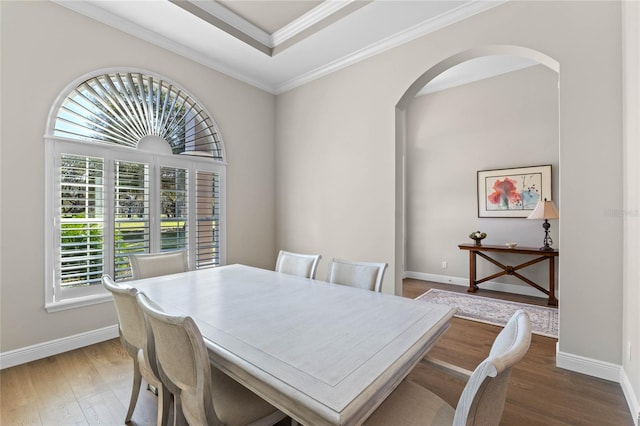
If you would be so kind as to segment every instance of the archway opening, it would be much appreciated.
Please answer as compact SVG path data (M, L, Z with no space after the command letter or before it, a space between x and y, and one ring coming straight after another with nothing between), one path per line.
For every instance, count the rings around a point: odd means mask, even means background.
M488 168L548 164L553 164L554 200L558 203L559 158L558 85L559 63L538 51L517 46L500 46L474 48L454 55L436 64L424 73L409 87L396 106L396 293L401 295L403 278L414 269L418 269L416 259L427 256L429 265L422 264L423 279L464 285L468 283L468 266L459 264L466 262L466 257L459 254L457 244L464 243L467 235L481 225L496 238L493 243L511 241L507 236L521 231L520 241L534 247L543 236L537 221L515 221L511 219L479 219L476 215L476 172ZM510 129L506 132L496 123L474 123L480 127L467 126L467 141L461 129L446 128L445 120L455 120L466 124L483 116L469 100L460 101L462 89L455 88L445 102L442 95L427 106L415 107L420 93L448 70L475 61L508 56L520 59L522 63L528 63L527 68L510 74L521 74L518 78L510 77L512 84L517 84L518 79L537 73L547 82L546 93L553 93L553 99L544 99L547 104L554 101L553 123L542 130L548 135L543 143L536 142L536 134L531 134L531 128ZM466 107L459 109L457 116L450 110L448 118L429 113L430 109L456 98ZM421 156L431 157L431 173L416 172L416 162L421 162ZM421 114L439 120L436 126L431 123L416 125L416 117ZM503 158L491 158L501 156L500 137L512 138ZM522 104L513 109L531 110L535 105L528 105L526 99L522 99ZM416 221L429 221L433 221L422 229L416 229ZM448 187L452 174L457 175L459 182ZM477 131L483 124L492 130L486 134ZM524 294L539 292L523 284ZM482 89L497 97L496 91L485 85ZM506 123L516 122L513 117L502 116ZM438 245L446 245L445 253L438 251ZM437 215L446 214L446 220L436 220ZM536 91L535 87L523 87L524 91ZM426 211L435 212L430 218L422 213ZM460 194L457 185L464 185L464 190ZM445 191L456 191L451 198ZM559 227L557 222L554 226L556 237ZM451 148L438 151L437 146ZM422 199L416 199L416 193L421 193ZM487 104L487 109L492 111L493 106ZM509 112L508 105L501 113ZM456 149L460 157L456 162ZM453 202L454 197L464 197Z

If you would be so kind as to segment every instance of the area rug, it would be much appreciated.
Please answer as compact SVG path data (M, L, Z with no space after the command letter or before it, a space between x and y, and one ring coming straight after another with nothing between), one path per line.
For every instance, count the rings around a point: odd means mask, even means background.
M431 289L415 299L419 300L447 305L456 308L456 317L472 320L494 325L504 326L511 316L519 309L526 311L530 317L533 333L554 338L558 338L558 310L554 308L495 299L479 296L436 289Z

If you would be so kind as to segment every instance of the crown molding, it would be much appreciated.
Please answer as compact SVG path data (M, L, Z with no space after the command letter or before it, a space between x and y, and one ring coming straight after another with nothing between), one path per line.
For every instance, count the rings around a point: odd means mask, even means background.
M462 5L442 15L423 22L353 53L287 81L275 87L275 94L280 94L298 87L373 56L404 44L438 30L505 3L511 0L493 0L489 1L476 1Z
M225 32L248 45L269 56L272 56L273 50L270 44L270 37L266 34L239 16L228 10L221 5L215 2L207 3L202 3L207 7L203 7L198 3L187 0L167 0L172 4L178 7L218 29ZM244 28L244 30L239 29L227 21L230 19L240 26ZM260 36L259 32L265 35L264 42L259 40ZM257 38L248 33L252 33L258 36Z
M286 92L378 54L416 39L435 31L505 3L510 0L480 0L464 4L444 14L413 26L404 31L375 43L331 62L278 84L269 84L251 77L228 66L219 61L197 51L190 47L174 41L154 31L145 29L130 21L120 17L90 2L73 0L51 0L52 2L122 31L133 36L165 49L269 93L276 95ZM331 5L319 10L315 18L307 17L307 23L313 22L318 23L322 16L326 19L330 10L334 13L339 9L329 9ZM351 4L351 0L344 5L344 7ZM298 28L305 28L300 23Z
M274 47L271 35L221 4L216 1L206 1L178 0L168 0L179 7L181 3L189 3L215 17L219 19L250 37L256 41L270 48Z
M322 3L303 15L272 34L271 39L272 47L276 47L284 42L326 19L335 13L357 1L363 0L351 0L341 1L332 0Z
M271 94L275 94L274 88L262 82L247 76L189 47L161 35L156 32L145 29L128 20L124 19L109 12L88 2L73 0L50 0L53 2L73 11L83 15L135 37L167 50L198 63L202 65Z
M330 0L322 3L303 15L272 34L266 32L216 1L168 0L170 2L188 12L200 18L244 42L271 56L274 54L273 49L290 39L304 32L314 25L319 24L336 13L355 2L367 3L373 0Z

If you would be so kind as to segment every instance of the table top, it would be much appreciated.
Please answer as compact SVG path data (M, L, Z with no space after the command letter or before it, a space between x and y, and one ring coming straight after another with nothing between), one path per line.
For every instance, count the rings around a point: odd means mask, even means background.
M458 247L463 250L484 251L489 251L511 253L527 254L543 256L559 256L559 251L555 249L549 250L542 250L539 248L529 247L525 247L517 246L513 248L510 248L505 245L477 245L471 243L459 244Z
M133 281L127 283L142 291L169 313L191 316L200 328L214 364L284 412L306 424L361 424L410 371L447 328L454 311L446 306L307 279L242 265L231 265Z

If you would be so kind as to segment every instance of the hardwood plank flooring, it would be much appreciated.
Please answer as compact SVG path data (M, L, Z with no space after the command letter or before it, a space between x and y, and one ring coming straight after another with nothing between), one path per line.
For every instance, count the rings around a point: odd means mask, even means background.
M132 380L132 361L121 346L118 338L0 371L0 422L2 426L25 425L114 425L123 423L130 395ZM555 366L555 339L534 335L530 350L523 360L513 369L501 425L600 425L631 426L633 422L620 386L615 383L560 369ZM431 355L472 370L485 357L500 327L454 318L451 327L433 349ZM424 364L419 364L408 378L431 389L452 405L456 405L464 383ZM155 425L157 398L143 387L130 425ZM431 288L440 288L456 291L466 291L465 287L411 280L404 280L404 296L414 298ZM480 295L507 299L527 303L546 304L546 299L480 290ZM278 426L288 425L287 420L283 420Z
M524 359L513 368L501 425L541 425L630 426L634 424L622 390L619 384L555 367L556 339L533 334L530 348ZM487 356L491 345L501 328L473 321L454 318L450 328L431 351L430 355L471 370ZM408 378L432 390L454 407L464 386L463 382L453 378L424 364L419 364ZM467 287L406 279L403 284L403 296L414 298L432 288L436 288L465 293ZM547 299L479 289L476 295L546 306Z

